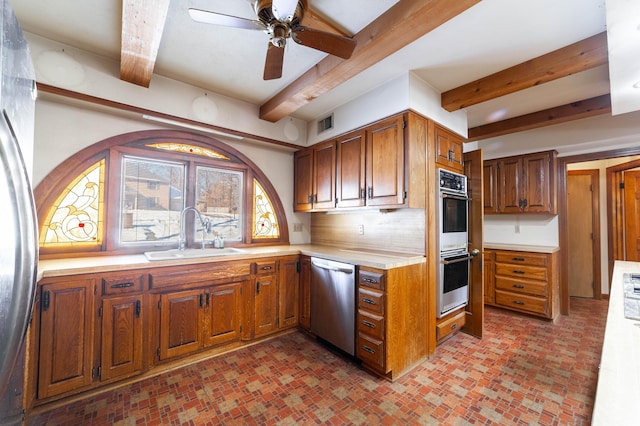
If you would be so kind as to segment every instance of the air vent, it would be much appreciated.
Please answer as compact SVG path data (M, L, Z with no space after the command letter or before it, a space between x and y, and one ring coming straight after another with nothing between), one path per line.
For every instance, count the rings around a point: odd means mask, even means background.
M333 128L333 114L330 115L322 119L318 120L318 134L330 129Z

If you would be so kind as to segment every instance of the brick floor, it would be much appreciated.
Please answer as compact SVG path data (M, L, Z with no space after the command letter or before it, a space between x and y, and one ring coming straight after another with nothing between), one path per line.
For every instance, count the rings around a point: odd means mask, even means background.
M435 357L419 366L394 383L379 379L360 369L353 361L337 355L301 333L294 333L143 381L44 413L27 421L28 425L265 425L296 425L301 424L352 425L588 425L591 418L608 304L605 300L571 299L571 317L562 316L554 323L491 308L486 308L485 337L480 340L461 333L439 346Z

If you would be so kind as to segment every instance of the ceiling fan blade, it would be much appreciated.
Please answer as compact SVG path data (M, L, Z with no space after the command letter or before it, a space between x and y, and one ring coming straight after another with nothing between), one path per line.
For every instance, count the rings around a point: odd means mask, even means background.
M271 80L280 78L282 74L284 55L284 47L278 47L269 42L266 58L263 79L266 80Z
M330 54L345 59L350 58L356 45L356 41L350 38L302 26L298 26L292 29L292 37L295 42Z
M290 21L294 15L298 4L298 0L272 0L272 12L276 19L283 22L286 21Z
M189 13L192 19L195 21L208 24L212 24L244 29L257 30L264 30L265 26L261 21L254 20L222 14L198 9L190 8Z

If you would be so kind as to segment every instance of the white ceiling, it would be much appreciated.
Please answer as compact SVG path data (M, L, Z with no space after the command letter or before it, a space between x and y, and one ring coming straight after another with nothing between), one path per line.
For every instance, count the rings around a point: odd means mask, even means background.
M605 0L485 0L350 80L298 110L293 115L306 120L314 119L342 104L408 71L414 72L438 91L445 91L592 36L606 30ZM207 90L261 105L322 59L325 54L291 42L287 44L282 79L263 82L262 75L268 39L265 33L198 23L190 19L186 9L192 7L254 19L255 15L249 0L172 0L155 67L154 73L189 83ZM10 0L19 21L26 31L82 49L119 60L122 2L115 0ZM467 108L470 127L609 93L608 67L604 66ZM348 33L355 34L394 4L397 0L309 0L310 6Z

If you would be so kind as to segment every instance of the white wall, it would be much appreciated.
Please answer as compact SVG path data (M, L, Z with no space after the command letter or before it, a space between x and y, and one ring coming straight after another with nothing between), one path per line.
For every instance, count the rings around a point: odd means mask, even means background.
M84 148L109 137L128 132L170 127L152 123L118 113L111 114L102 110L90 109L81 105L73 105L57 102L49 97L43 97L36 102L36 116L34 170L34 188L54 168L68 157ZM290 243L295 244L308 243L310 239L310 218L308 214L293 213L293 155L292 151L245 141L236 141L228 139L226 143L244 154L259 166L274 186L284 207L289 227ZM303 232L293 232L293 223L303 223Z

